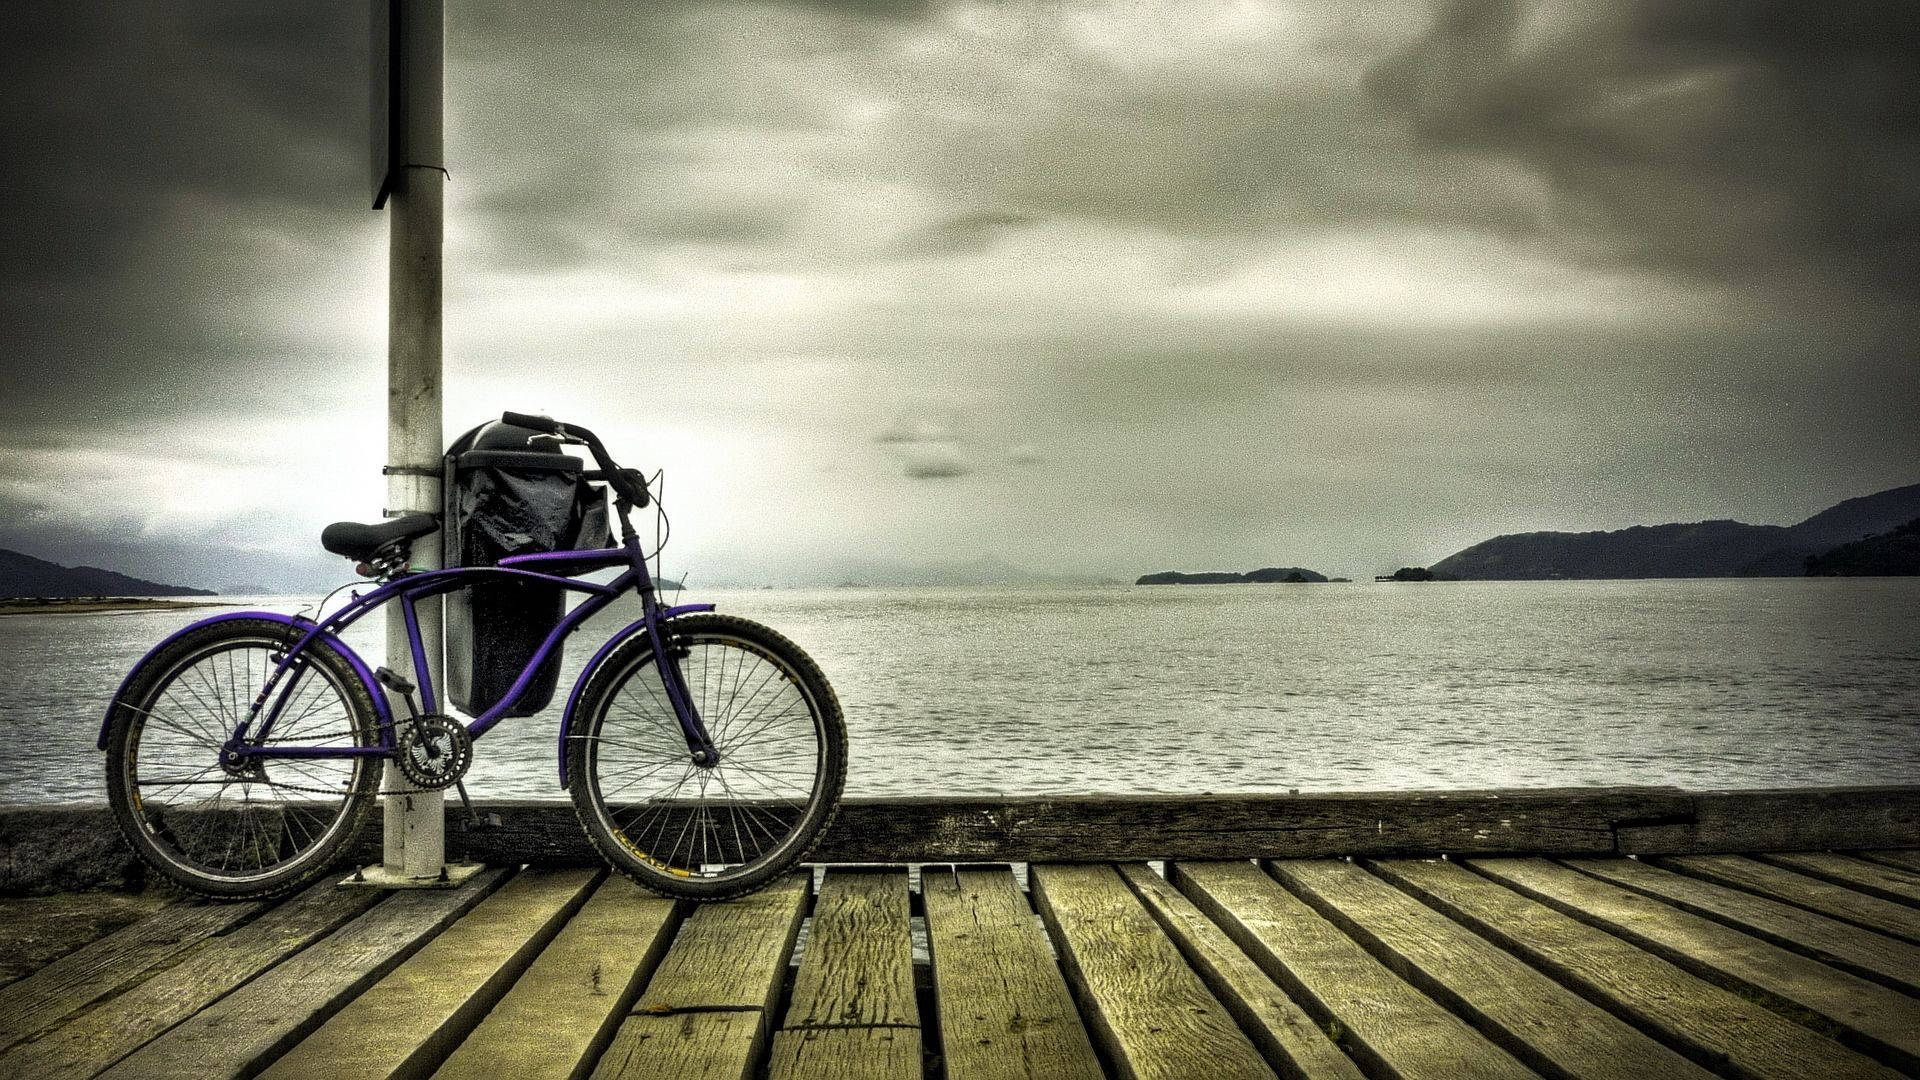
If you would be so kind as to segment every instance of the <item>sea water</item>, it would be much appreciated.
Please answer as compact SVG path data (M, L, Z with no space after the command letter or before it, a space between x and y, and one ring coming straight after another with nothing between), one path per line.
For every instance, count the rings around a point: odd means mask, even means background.
M816 657L842 699L852 742L848 795L1267 792L1667 784L1699 789L1920 783L1920 578L1163 586L1068 589L874 589L694 591L682 597L775 626ZM102 801L103 757L95 748L103 708L125 671L164 635L216 609L105 614L0 616L0 802ZM555 733L568 686L600 640L638 613L626 605L598 616L570 644L554 704L536 716L504 721L479 742L468 789L481 796L558 799ZM383 635L377 617L348 633L348 642L378 666ZM245 605L292 612L313 600L276 596Z

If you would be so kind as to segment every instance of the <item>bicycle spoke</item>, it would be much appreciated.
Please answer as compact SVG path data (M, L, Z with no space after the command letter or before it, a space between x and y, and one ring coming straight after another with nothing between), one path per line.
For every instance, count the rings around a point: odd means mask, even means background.
M804 708L804 701L796 701L757 725L750 730L732 737L728 745L743 746L751 742L760 734L770 729L780 720L792 715L795 708Z
M685 764L668 762L659 764L646 769L633 779L607 792L608 796L619 794L665 769L670 769L676 764Z
M717 738L724 738L726 733L738 720L741 713L757 699L761 691L776 677L780 675L779 670L769 665L767 674L761 678L761 682L749 691L746 701L736 709L731 699L727 711L721 719L719 726L721 730L714 733Z
M203 730L190 730L170 716L142 710L148 719L158 721L160 725L176 732L189 739L202 741L208 746L216 749L222 745L223 740L209 738Z
M750 803L744 803L736 797L734 803L729 805L729 812L733 815L736 843L744 856L747 844L740 837L739 828L741 816L743 812L747 815L748 836L752 836L754 827L758 823L752 815L758 813L759 809ZM762 823L759 828L771 840L778 842L779 835ZM724 776L716 775L717 780L730 795L735 795ZM756 855L764 853L764 849L756 838L754 851Z
M194 696L194 703L188 703L181 701L174 696L174 688L170 685L165 692L170 702L184 714L193 718L187 721L199 730L197 737L207 738L212 745L218 746L225 743L225 733L216 733L207 727L198 714L194 712L196 706L206 714L210 715L215 711L198 692L183 680L178 685Z

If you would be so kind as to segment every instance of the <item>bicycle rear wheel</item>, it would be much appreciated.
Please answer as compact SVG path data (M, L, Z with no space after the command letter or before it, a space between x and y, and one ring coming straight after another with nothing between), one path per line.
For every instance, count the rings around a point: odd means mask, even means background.
M270 897L302 887L330 868L335 854L356 834L376 795L382 760L379 756L252 759L243 763L222 762L223 747L299 633L284 624L265 619L235 619L207 625L180 637L144 662L115 703L108 730L107 789L116 823L141 859L176 885L202 895L229 898ZM267 747L371 747L377 745L374 702L346 658L332 647L316 640L275 691L288 693Z
M675 897L723 899L760 889L806 856L831 821L844 784L847 739L838 701L818 666L796 644L769 628L735 617L696 613L671 621L669 645L720 758L711 769L695 765L662 685L649 642L641 635L622 645L593 673L568 731L569 788L584 830L612 865L645 887Z

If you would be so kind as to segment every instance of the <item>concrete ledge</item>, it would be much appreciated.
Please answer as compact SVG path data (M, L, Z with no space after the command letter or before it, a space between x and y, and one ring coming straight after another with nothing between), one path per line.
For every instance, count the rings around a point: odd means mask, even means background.
M1908 787L1706 791L1692 794L1690 821L1627 826L1619 831L1620 854L1694 854L1769 851L1817 851L1850 848L1907 848L1920 846L1920 786Z
M145 869L124 842L106 805L0 806L0 896L28 896L70 891L103 890L135 891L145 885Z
M1180 858L1546 854L1667 854L1920 847L1920 786L1689 792L1671 788L1530 789L1271 795L976 797L847 800L811 861L834 863L1099 861ZM120 837L104 804L0 806L0 895L36 895L63 891L139 889L147 875ZM489 801L477 805L488 824L471 830L456 803L447 810L448 859L496 864L596 865L601 861L580 829L571 804L563 801ZM375 823L340 860L342 867L379 861L381 841Z

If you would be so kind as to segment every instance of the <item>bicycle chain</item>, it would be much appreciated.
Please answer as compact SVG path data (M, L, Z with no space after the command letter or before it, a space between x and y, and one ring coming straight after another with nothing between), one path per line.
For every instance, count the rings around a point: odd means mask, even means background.
M340 796L351 793L344 789L320 788L284 783L273 780L257 781L277 790L293 792ZM411 789L378 790L372 794L379 796L425 794L426 789L409 788ZM233 783L248 783L255 782L236 779Z
M339 796L350 793L344 789L324 788L287 783L271 779L265 779L258 782L277 790L301 793ZM373 793L376 797L395 795L422 794L427 789L409 788L410 789L378 790ZM333 737L331 736L301 736L287 739L283 741L300 741L306 739ZM234 783L245 783L252 782L235 779Z
M265 780L261 782L275 789L293 792L328 795L343 795L346 791L339 789L310 787L301 785L283 783L273 780ZM315 741L353 734L350 730L334 733L325 733L317 735L288 736L278 741L287 742ZM391 790L379 790L374 793L375 797L394 795L421 794L434 789L418 788ZM248 782L235 779L236 783Z

